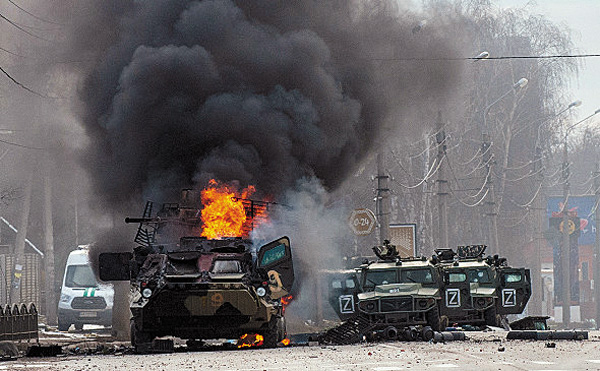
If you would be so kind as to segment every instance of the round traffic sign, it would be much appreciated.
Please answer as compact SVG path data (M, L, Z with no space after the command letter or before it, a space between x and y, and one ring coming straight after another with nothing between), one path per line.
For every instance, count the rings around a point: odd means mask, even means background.
M370 210L365 208L353 210L351 215L349 219L349 223L352 230L356 235L360 236L364 236L369 235L373 231L376 221L375 214Z

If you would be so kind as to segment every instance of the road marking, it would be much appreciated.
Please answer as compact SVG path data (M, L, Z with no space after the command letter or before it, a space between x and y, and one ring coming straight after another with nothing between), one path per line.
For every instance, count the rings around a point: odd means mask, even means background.
M372 370L377 371L392 371L403 370L405 369L401 367L397 367L394 366L390 367L377 367L372 369Z
M587 360L587 362L592 363L600 363L600 360Z
M552 365L556 364L554 362L540 361L530 361L533 363L541 365Z

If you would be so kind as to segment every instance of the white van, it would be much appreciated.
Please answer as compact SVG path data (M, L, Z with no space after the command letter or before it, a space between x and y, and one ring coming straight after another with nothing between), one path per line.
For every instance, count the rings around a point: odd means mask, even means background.
M90 265L88 251L89 245L83 245L69 254L62 283L61 295L58 307L58 330L67 331L72 323L76 329L81 330L84 324L95 324L107 326L111 325L114 291L112 284L101 283L97 281Z

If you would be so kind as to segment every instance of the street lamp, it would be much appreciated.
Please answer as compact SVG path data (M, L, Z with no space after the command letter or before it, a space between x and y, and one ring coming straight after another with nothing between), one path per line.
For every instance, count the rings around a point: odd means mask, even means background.
M490 236L493 244L490 249L490 252L498 252L497 215L495 208L495 197L493 181L493 177L491 155L491 144L487 126L486 117L492 107L510 94L526 86L529 80L523 77L513 84L510 90L509 90L494 101L486 106L483 112L482 145L482 149L483 159L486 164L487 179L488 185L488 189L490 197L490 201L485 203L489 206L489 211L487 215L491 217L490 232Z
M512 88L505 93L487 106L485 108L483 112L483 122L484 130L488 131L487 130L486 116L491 108L493 106L510 94L524 87L528 84L528 79L524 77L523 77L513 84Z
M489 58L489 52L485 51L483 51L475 57L473 58L475 61Z
M562 210L562 220L561 224L562 228L561 270L562 280L562 297L563 301L562 308L563 322L566 328L569 326L570 318L571 291L570 246L570 234L574 232L569 232L571 228L568 215L568 200L570 189L570 185L568 180L569 176L568 145L568 135L574 128L600 112L600 108L593 113L574 124L567 127L564 132L563 153L562 175L563 179L563 196L564 198Z

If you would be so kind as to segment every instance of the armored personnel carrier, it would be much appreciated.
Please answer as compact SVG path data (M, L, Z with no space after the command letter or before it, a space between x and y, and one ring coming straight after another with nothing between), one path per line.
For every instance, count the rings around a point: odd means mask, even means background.
M419 337L429 340L433 335L433 331L440 331L440 316L439 316L441 277L440 270L427 258L400 258L394 246L385 241L384 245L372 248L379 260L364 263L356 269L355 280L356 284L352 283L352 276L348 274L331 282L332 287L330 300L339 316L347 321L341 326L331 330L322 336L322 342L350 343L362 337L374 338L415 340Z
M451 324L459 324L500 326L505 315L522 313L531 295L531 283L529 270L524 268L515 268L509 267L505 258L493 257L484 257L486 245L459 246L456 253L451 249L437 249L432 261L441 267L443 274L443 286L441 287L443 299L440 311L442 327L446 327Z
M182 204L164 204L155 216L152 215L152 203L147 203L143 218L127 218L128 223L140 223L135 240L137 245L132 252L99 254L99 276L103 281L130 280L131 342L137 352L152 351L154 337L172 336L188 340L188 345L201 344L203 339L236 338L249 333L263 336L262 346L273 347L287 336L282 299L289 295L294 279L290 242L286 236L259 247L252 240L238 237L233 238L211 239L196 236L201 225L198 207Z
M400 258L394 245L385 240L384 245L372 248L379 260L366 262L351 272L347 270L330 274L329 301L343 323L320 336L323 343L350 343L359 341L363 338L374 338L414 340L419 337L428 340L434 331L440 331L453 324L466 325L483 325L500 326L505 315L522 313L531 295L530 273L528 269L509 267L505 258L490 256L484 258L485 245L460 246L457 253L450 249L438 249L431 258L420 257Z

